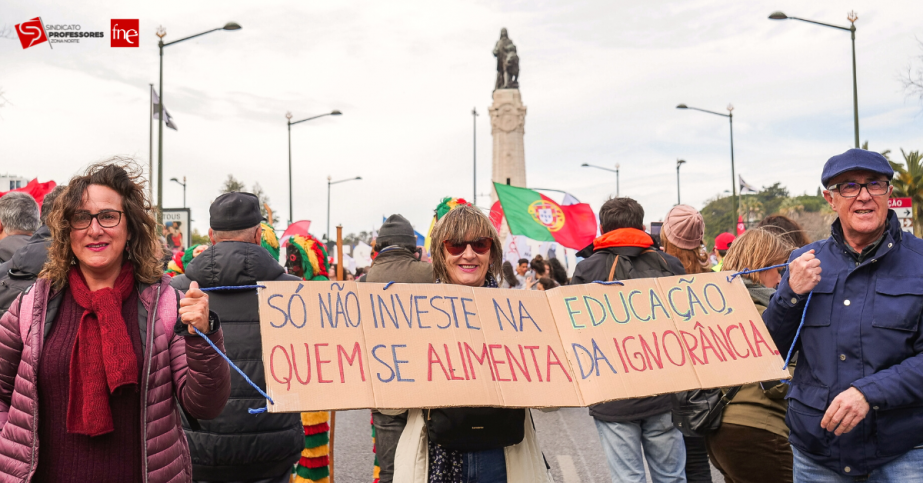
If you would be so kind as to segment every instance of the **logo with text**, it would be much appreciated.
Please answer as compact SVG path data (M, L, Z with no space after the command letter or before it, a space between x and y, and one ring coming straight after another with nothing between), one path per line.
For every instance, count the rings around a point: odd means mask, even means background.
M49 41L40 16L19 24L15 25L16 30L24 50L35 45Z
M139 19L111 19L111 47L139 47Z

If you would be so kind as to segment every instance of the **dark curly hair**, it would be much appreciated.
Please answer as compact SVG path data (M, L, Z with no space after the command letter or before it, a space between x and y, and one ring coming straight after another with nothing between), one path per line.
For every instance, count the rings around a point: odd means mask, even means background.
M160 280L163 274L163 268L161 260L162 248L157 238L154 211L145 193L145 181L141 174L141 168L130 158L115 157L89 166L83 175L74 176L69 182L66 189L55 201L47 220L51 235L51 244L48 249L49 257L39 277L50 280L56 291L65 286L71 266L75 261L70 239L70 220L81 205L90 185L105 186L117 192L122 197L123 222L127 223L129 238L126 247L136 280L145 283L154 283Z

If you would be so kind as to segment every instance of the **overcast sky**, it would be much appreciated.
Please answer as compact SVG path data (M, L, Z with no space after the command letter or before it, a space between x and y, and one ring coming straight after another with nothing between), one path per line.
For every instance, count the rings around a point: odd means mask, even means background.
M824 160L853 146L851 55L849 33L793 20L772 22L766 18L773 11L848 27L847 11L856 10L860 132L873 150L923 149L923 103L905 96L897 76L922 52L916 39L923 39L919 2L912 0L804 1L784 0L743 2L694 0L678 2L558 1L395 1L273 2L102 2L31 1L0 4L0 29L41 15L46 24L80 24L84 31L106 31L106 38L22 49L17 38L0 39L0 85L10 103L0 110L0 172L64 182L91 162L126 154L147 165L149 144L149 84L158 82L157 26L164 25L168 41L237 21L243 30L214 33L164 49L164 101L180 129L164 134L164 179L186 176L195 228L208 229L208 207L228 174L266 189L280 221L288 218L286 110L299 119L339 109L345 114L293 126L294 218L313 220L312 233L323 236L327 220L326 179L364 178L333 187L331 221L343 224L346 233L377 228L383 215L402 213L422 232L442 196L472 197L472 108L477 107L478 204L486 207L490 187L491 137L488 113L495 73L492 49L502 27L507 27L521 57L521 96L527 108L525 146L528 186L565 190L597 209L615 190L615 175L579 164L621 165L621 195L635 198L647 209L646 221L659 220L676 201L676 158L682 158L682 201L700 209L707 200L731 188L728 119L704 113L674 109L678 103L722 112L733 103L736 170L753 186L766 186L780 180L792 193L815 192ZM109 48L110 18L140 18L141 48ZM183 188L168 181L164 186L165 207L180 207Z

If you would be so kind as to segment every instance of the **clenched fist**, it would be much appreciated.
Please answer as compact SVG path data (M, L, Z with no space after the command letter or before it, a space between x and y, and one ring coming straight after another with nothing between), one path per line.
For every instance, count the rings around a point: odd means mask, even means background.
M815 257L813 248L789 263L789 285L793 292L800 295L804 295L813 290L816 285L821 281L821 265L820 260Z
M178 313L180 318L183 323L189 326L188 330L190 334L195 334L193 326L203 333L209 332L209 308L208 295L200 289L197 282L192 281L189 290L185 293L185 297L180 300L180 307Z

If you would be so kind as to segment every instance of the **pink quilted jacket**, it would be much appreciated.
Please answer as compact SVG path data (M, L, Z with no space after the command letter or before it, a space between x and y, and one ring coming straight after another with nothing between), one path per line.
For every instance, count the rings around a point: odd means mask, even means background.
M141 330L144 341L142 391L143 442L142 447L145 483L191 482L192 474L189 451L180 420L180 409L176 403L178 398L190 416L200 419L212 419L222 412L230 391L229 367L200 336L182 337L174 334L178 306L177 293L169 284L170 278L165 276L159 283L144 288L140 296L144 311L138 317L146 316L146 330ZM33 476L40 456L38 436L38 408L36 378L43 345L46 317L49 301L61 294L50 294L50 285L47 280L39 279L30 291L14 304L0 320L0 482L29 482ZM220 329L209 337L223 351L223 335Z

